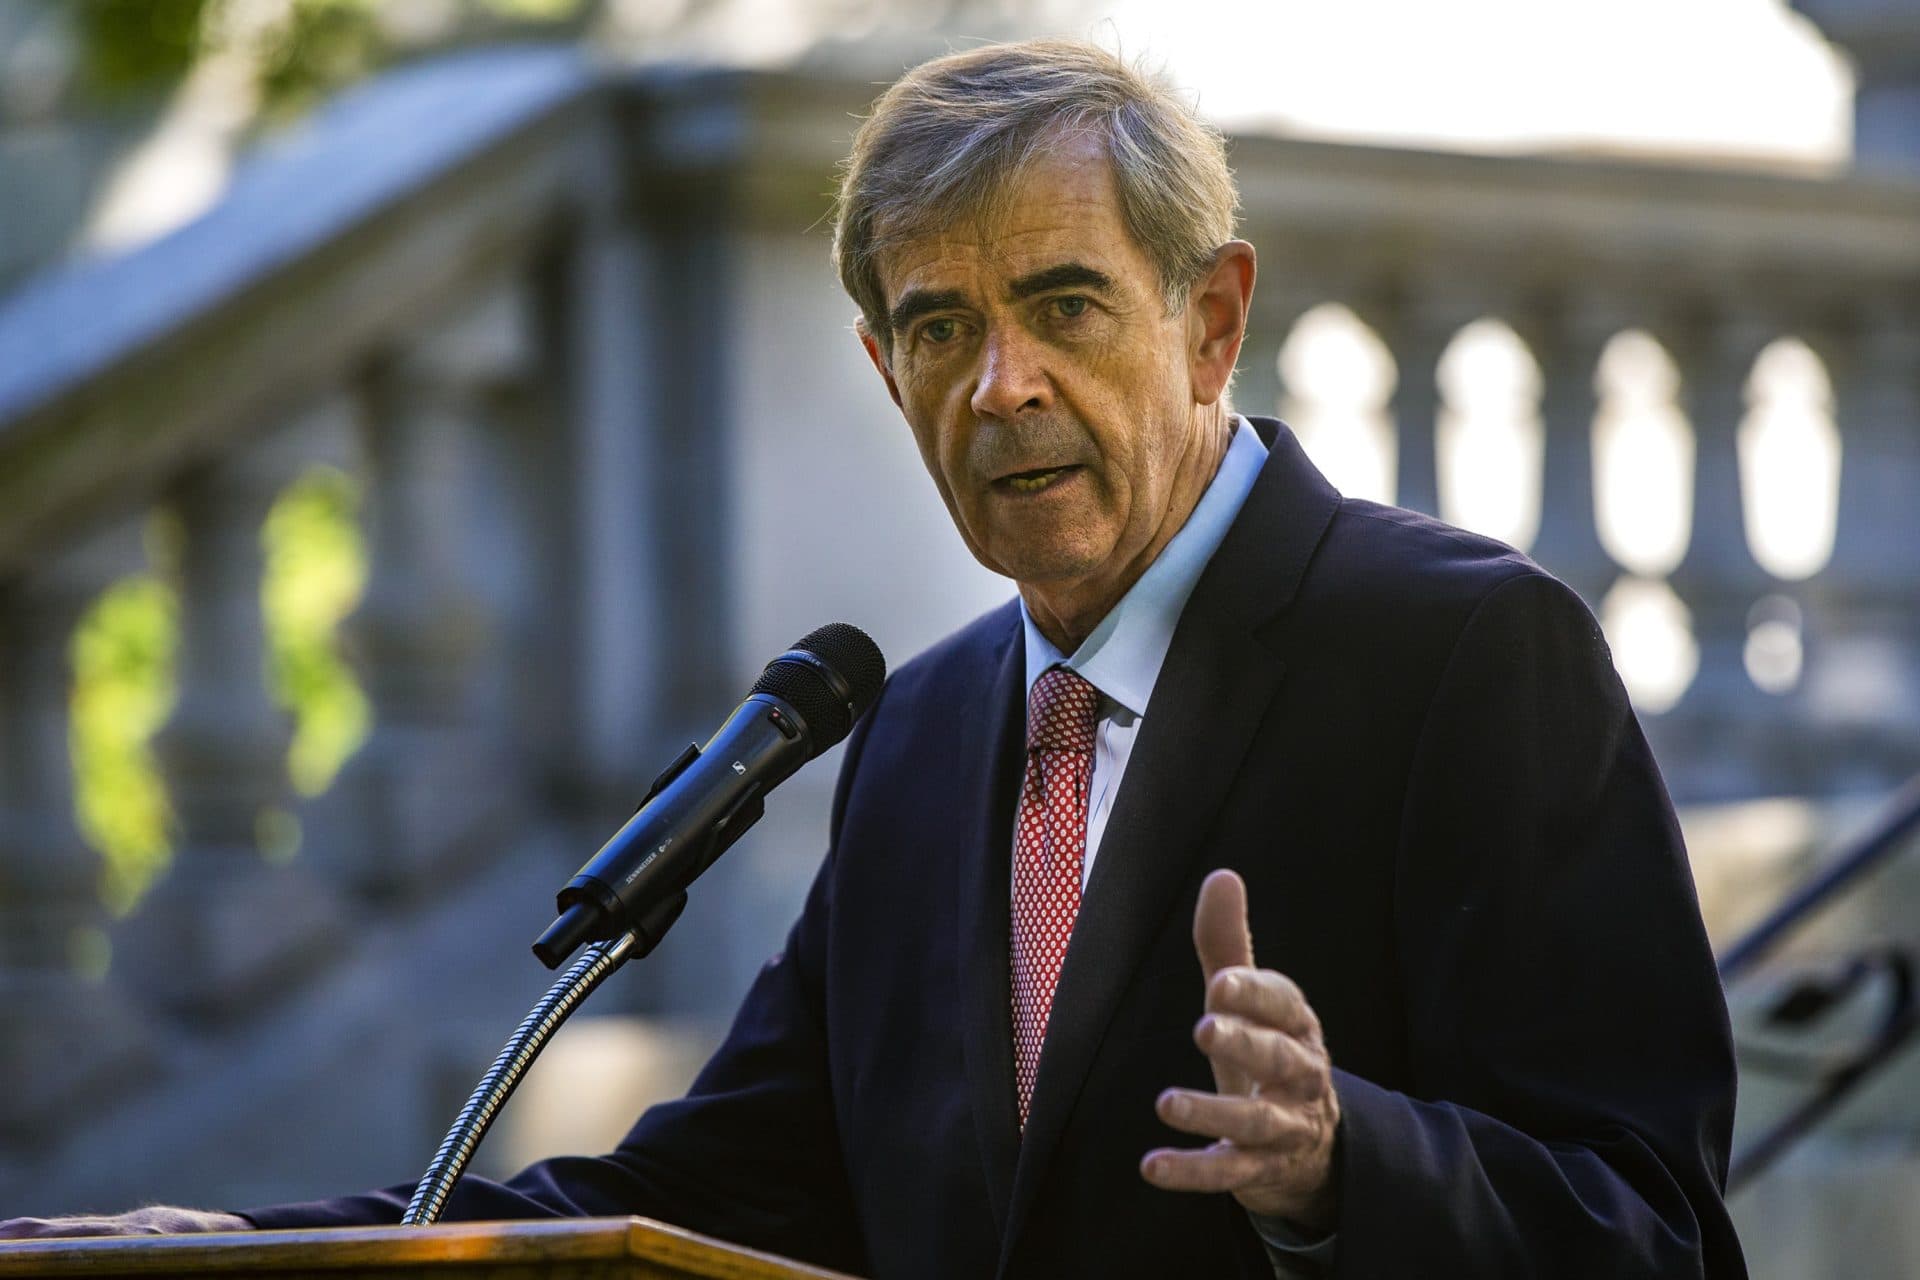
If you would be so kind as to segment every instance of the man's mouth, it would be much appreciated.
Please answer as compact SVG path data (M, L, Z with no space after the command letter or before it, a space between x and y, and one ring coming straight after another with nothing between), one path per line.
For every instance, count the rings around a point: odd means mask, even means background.
M1012 473L1000 478L996 483L1016 493L1027 494L1042 491L1079 468L1077 464L1034 469Z

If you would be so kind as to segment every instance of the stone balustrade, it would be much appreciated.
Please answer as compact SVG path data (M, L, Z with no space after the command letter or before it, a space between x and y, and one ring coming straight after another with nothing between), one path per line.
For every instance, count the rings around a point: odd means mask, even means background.
M426 913L539 832L613 820L680 743L714 725L762 659L836 610L871 628L898 660L999 592L954 547L902 428L860 359L826 262L825 193L869 84L824 75L615 73L553 51L506 51L415 68L363 89L254 168L208 218L145 250L32 283L0 309L0 991L44 992L1 1035L0 1189L59 1180L62 1141L115 1097L201 1088L179 1056L298 1000L374 931ZM1690 615L1699 668L1670 707L1644 715L1672 787L1682 801L1882 788L1920 767L1920 191L1891 181L1814 180L1612 162L1463 156L1245 137L1233 149L1262 273L1235 401L1266 413L1292 396L1277 359L1298 324L1332 302L1372 331L1393 365L1380 404L1393 433L1394 500L1445 515L1449 351L1475 321L1500 320L1537 368L1539 520L1530 549L1598 607L1624 572L1597 531L1596 377L1609 343L1631 329L1652 335L1672 358L1694 443L1691 537L1664 576ZM93 890L98 864L75 828L63 727L71 677L63 651L85 606L121 575L146 569L134 530L156 509L179 529L177 703L153 746L175 813L172 865L127 920L110 921ZM340 637L373 713L369 737L321 796L295 795L285 769L289 724L267 689L259 527L276 494L315 461L347 469L358 482L368 582ZM1740 441L1755 358L1780 337L1798 337L1826 364L1843 453L1832 559L1807 581L1780 580L1754 558ZM724 958L650 967L638 1003L719 1010L770 947L819 850L820 830L770 821L725 862L679 932ZM1803 670L1787 692L1764 692L1747 671L1757 605L1778 595L1802 612ZM360 1134L374 1179L428 1132ZM795 815L820 814L830 770L791 785ZM501 908L530 941L544 902ZM89 938L112 965L84 972Z

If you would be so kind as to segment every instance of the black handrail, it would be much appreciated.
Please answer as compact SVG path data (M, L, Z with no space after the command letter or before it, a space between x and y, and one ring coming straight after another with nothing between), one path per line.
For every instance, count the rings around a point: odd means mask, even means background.
M1804 1021L1827 1009L1869 972L1881 972L1891 979L1891 1000L1872 1039L1853 1052L1822 1067L1817 1090L1780 1121L1733 1155L1726 1188L1730 1194L1752 1181L1880 1069L1899 1056L1920 1029L1920 1004L1915 1003L1914 958L1899 946L1872 946L1862 951L1833 992L1811 992L1808 1011L1781 1020ZM1899 791L1870 829L1818 874L1787 896L1775 910L1724 953L1717 964L1723 984L1748 971L1788 934L1842 891L1907 848L1907 839L1920 830L1920 777L1915 777Z
M1792 893L1770 915L1727 950L1717 963L1723 986L1752 966L1789 932L1840 891L1902 851L1906 838L1920 830L1920 776L1914 777L1895 796L1872 827L1830 865Z
M1790 992L1786 1004L1813 994L1806 1009L1782 1017L1780 1007L1774 1011L1774 1021L1808 1022L1827 1011L1870 976L1882 977L1889 989L1887 1005L1871 1038L1852 1052L1821 1063L1812 1073L1818 1081L1815 1091L1775 1124L1732 1156L1727 1178L1727 1193L1735 1193L1776 1161L1792 1145L1811 1130L1878 1071L1898 1058L1920 1027L1920 1003L1915 1000L1915 960L1905 949L1895 946L1873 946L1856 956L1836 984L1816 984Z

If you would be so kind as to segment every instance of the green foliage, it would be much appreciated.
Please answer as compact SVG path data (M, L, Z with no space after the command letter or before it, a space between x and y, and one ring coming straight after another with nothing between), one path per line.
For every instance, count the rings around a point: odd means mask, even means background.
M265 562L261 597L269 651L269 682L276 700L291 712L295 723L288 774L301 795L315 796L327 788L341 765L364 740L370 726L371 710L351 671L335 649L336 628L359 600L366 578L365 553L356 519L359 493L352 479L332 467L315 467L287 488L271 509L262 533Z
M295 0L286 21L269 33L258 50L257 73L264 111L271 117L282 119L301 114L330 93L358 79L389 60L390 52L370 0Z
M161 573L127 577L103 593L78 624L69 647L73 678L69 743L75 783L76 818L83 838L103 859L102 898L117 915L130 912L171 859L171 807L149 743L174 706L179 604L175 590ZM365 556L356 521L358 498L355 482L335 468L315 467L289 487L274 504L262 530L265 564L261 592L272 695L291 713L295 725L287 769L297 792L309 796L322 792L370 730L370 704L334 647L338 623L358 602L366 576ZM262 855L284 861L299 848L299 824L295 815L277 809L262 815ZM156 528L157 559L167 562L165 528Z
M72 14L84 54L85 81L96 94L110 99L143 93L182 77L202 50L201 35L207 0L76 0Z
M148 742L170 712L174 699L173 663L178 631L175 593L156 575L142 575L122 580L105 592L83 618L72 637L70 656L74 678L69 743L75 786L76 815L83 837L103 858L102 896L111 910L124 915L170 861L170 811L165 790L153 760Z
M239 53L253 66L262 117L274 122L296 116L337 90L418 49L397 47L392 34L392 14L383 15L380 0L285 0L263 5L257 0L76 0L73 13L85 53L89 84L103 97L116 98L161 91L180 79L201 58L218 49ZM455 0L444 31L430 44L453 45L493 36L521 37L575 33L592 0Z
M581 0L483 0L485 6L504 17L526 21L561 21L571 18L582 8Z

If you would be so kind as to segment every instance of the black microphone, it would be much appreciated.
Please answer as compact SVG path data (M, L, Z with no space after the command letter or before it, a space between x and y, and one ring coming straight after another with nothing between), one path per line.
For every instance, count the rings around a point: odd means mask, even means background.
M685 889L762 816L765 795L810 760L844 739L878 694L886 676L885 660L874 642L857 627L832 622L808 634L767 666L749 695L703 748L690 745L655 781L633 816L557 895L559 917L533 945L534 954L552 970L584 942L613 937L631 928L641 935L639 955L651 950L685 905Z

